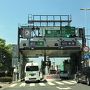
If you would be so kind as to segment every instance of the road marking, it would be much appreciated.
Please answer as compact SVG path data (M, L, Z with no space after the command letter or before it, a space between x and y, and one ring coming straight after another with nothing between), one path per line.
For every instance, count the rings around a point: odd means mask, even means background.
M40 86L45 86L45 84L43 83L39 83Z
M13 87L17 85L18 84L13 84L8 87Z
M74 81L70 80L72 81L64 81L58 82L60 81L55 81L54 83L49 81L50 82L46 82L50 85L57 85L55 84L63 85L67 84L71 85L76 84L76 81L72 80ZM22 83L18 86L23 87L27 84L26 83ZM46 84L41 82L42 83L37 83L41 86L46 86ZM17 85L17 83L13 84L12 84L8 87L13 87ZM35 83L30 83L30 86L35 86ZM62 88L61 88L59 86L58 90L60 88L61 90ZM62 89L67 89L69 88L64 88Z
M68 90L73 88L68 87L64 88L56 87L57 89L64 90Z
M22 83L20 86L20 87L24 87L26 84L27 83Z
M61 85L64 85L64 83L58 82L54 82Z
M63 83L70 84L70 85L74 84L74 83L67 81L62 81Z
M30 83L30 86L35 86L35 83Z
M78 82L75 81L69 81L75 84Z
M50 85L56 85L54 83L50 82L47 83Z

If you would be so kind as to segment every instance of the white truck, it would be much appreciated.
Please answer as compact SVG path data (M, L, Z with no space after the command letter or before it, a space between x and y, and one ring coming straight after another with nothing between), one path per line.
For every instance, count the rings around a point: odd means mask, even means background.
M32 62L28 63L26 63L25 68L25 82L36 81L38 81L39 82L41 78L40 75L40 71L38 63Z

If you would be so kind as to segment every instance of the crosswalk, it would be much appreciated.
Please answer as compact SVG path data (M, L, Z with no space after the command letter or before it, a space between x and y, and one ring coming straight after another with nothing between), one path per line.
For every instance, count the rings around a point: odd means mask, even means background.
M21 83L20 87L24 87L26 84L27 83Z
M38 83L30 83L28 84L23 82L21 83L14 83L9 86L10 88L15 87L19 86L17 87L23 87L28 86L33 87L38 85L41 86L45 86L49 85L49 86L62 85L72 85L76 84L76 81L55 81L51 82L53 81L49 81L46 83L42 82Z

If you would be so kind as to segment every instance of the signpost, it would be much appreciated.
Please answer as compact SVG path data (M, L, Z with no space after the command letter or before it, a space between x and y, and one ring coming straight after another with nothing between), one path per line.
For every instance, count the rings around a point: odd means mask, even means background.
M83 59L88 60L90 57L89 47L88 46L84 46L83 49L83 57L82 55Z

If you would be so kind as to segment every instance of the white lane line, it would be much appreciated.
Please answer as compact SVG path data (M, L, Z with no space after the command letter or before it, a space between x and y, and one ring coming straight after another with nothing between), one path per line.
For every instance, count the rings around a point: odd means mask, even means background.
M45 86L45 84L43 83L39 83L40 86Z
M8 87L13 87L17 85L18 84L13 84Z
M50 85L56 85L54 83L50 82L47 83Z
M74 81L69 81L72 83L76 84L78 82Z
M24 87L26 84L27 83L22 83L20 86L20 87Z
M64 83L60 82L54 82L61 85L64 85Z
M68 87L64 88L56 87L57 89L64 90L69 90L73 88Z
M35 86L35 83L30 83L30 86Z
M67 81L62 81L63 83L70 84L70 85L74 84L74 83Z

